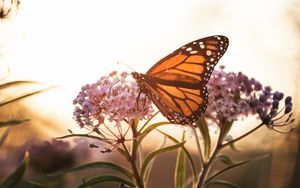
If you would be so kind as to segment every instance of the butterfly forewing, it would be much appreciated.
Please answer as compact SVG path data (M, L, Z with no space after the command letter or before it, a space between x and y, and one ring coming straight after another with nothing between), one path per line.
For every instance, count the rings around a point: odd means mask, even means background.
M223 36L211 36L188 43L167 56L154 65L146 74L135 73L134 76L138 83L142 92L146 93L148 97L152 100L164 116L168 118L170 122L180 124L187 124L192 125L202 116L206 109L208 101L208 93L205 85L208 81L214 67L225 52L229 43L227 37Z
M206 84L212 72L214 67L218 61L223 55L227 49L229 42L227 37L223 36L211 36L209 37L203 38L189 43L176 50L172 53L162 59L151 68L146 74L149 75L160 78L177 80L179 79L175 77L184 77L182 76L190 77L190 79L196 79L204 84Z

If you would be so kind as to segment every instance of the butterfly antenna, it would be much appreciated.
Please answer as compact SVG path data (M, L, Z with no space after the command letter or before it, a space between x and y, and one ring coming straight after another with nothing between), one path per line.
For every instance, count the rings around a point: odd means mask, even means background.
M133 68L126 64L118 61L117 64L120 64L125 66L130 69L134 72L136 71L133 69Z

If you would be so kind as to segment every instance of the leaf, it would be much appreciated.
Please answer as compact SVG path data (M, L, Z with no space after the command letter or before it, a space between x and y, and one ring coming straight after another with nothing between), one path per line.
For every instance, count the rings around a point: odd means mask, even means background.
M154 157L149 164L148 167L145 172L144 178L144 182L148 182L148 178L150 173L153 166L153 164L155 160L156 157ZM160 149L164 147L166 143L166 138L165 135L163 141L157 149Z
M234 151L240 152L239 151L235 146L233 141L232 143L233 139L234 140L232 136L231 135L227 135L224 140L225 142L226 140L228 144L229 143L230 148Z
M143 162L141 169L141 176L143 180L145 177L145 172L147 169L152 160L158 155L166 152L174 150L183 146L185 142L181 142L181 143L175 145L169 146L161 149L155 150L157 151L152 152L149 154L148 155Z
M182 148L181 147L178 151L176 162L175 173L175 187L178 188L185 188L185 184L186 166L186 156ZM185 133L184 131L182 137L181 141L183 142L185 139Z
M0 184L0 188L12 188L16 186L22 179L29 162L29 153L27 152L26 151L24 159L22 161L15 171L9 176L6 178L2 184Z
M170 122L159 122L149 125L144 131L143 130L140 137L144 137L152 131L159 127L160 126L170 124Z
M225 164L227 165L231 165L235 163L234 162L229 156L225 155L218 155L220 156L216 157L216 160L220 160L221 161Z
M238 162L234 164L219 171L210 177L208 178L206 182L209 182L216 177L225 172L227 172L227 171L239 166L253 162L258 161L264 159L270 155L264 155L259 157L258 157L248 160L240 162Z
M163 125L170 124L170 122L157 122L159 123L155 123L151 125L150 125L143 131L142 132L140 136L138 137L137 146L141 143L144 138L152 131L156 129L158 127Z
M0 90L3 90L4 89L18 86L23 85L36 84L41 85L43 84L38 82L32 81L25 81L19 80L21 81L17 81L7 82L3 84L0 84Z
M234 143L232 142L230 143L229 144L230 148L234 151L240 152L238 151L241 151L236 148Z
M96 176L89 179L84 182L80 185L79 184L78 188L83 188L91 186L97 184L105 182L112 182L123 183L131 187L135 187L137 186L133 183L120 177L115 176L111 175L105 175L101 176Z
M44 185L41 184L37 182L31 180L27 180L26 182L30 187L31 188L51 188L51 187Z
M208 187L211 185L217 184L218 185L224 185L231 188L241 188L239 186L230 182L222 180L214 180L209 183L205 185Z
M130 179L133 180L133 175L130 171L125 168L114 163L108 162L103 162L99 161L101 162L96 162L84 164L77 167L76 167L69 169L56 173L48 175L48 176L52 177L53 176L58 176L63 175L67 173L73 172L90 169L97 168L104 168L116 171L120 173L125 175L126 176Z
M204 118L200 118L196 123L196 124L200 131L204 141L204 158L207 159L210 157L211 149L211 142L208 126Z
M187 157L192 170L193 178L196 179L197 177L196 167L191 155L184 145L183 144L182 148L185 153ZM170 135L159 130L156 130L160 133L164 135L169 139L174 142L178 144L179 143L180 143L179 141Z
M0 120L0 128L11 126L15 126L25 122L30 120L28 119L24 119L26 120L14 120L2 122Z
M150 121L158 114L159 114L160 111L155 112L151 117L149 117L146 121L141 127L139 131L139 133L141 133Z
M226 121L221 124L220 135L219 135L221 143L225 140L223 139L227 139L227 135L229 132L233 124L233 121L229 122Z
M21 96L17 97L13 99L8 100L0 103L0 107L8 104L14 102L18 101L24 98L38 94L39 94L55 87L57 86L52 86L50 87L49 87L45 89L38 90L33 92L28 92L28 93Z
M10 130L10 128L7 128L1 136L0 139L0 148L1 146L4 142L8 135Z
M143 132L144 126L142 127L140 131L140 136L136 139L137 140L133 142L132 149L133 147L132 152L135 152L139 146L140 148L141 146L141 144L143 140L151 131L156 130L156 128L163 125L170 124L170 122L159 122L148 126ZM153 162L149 163L149 167L148 168L145 172L145 175L143 180L146 182L149 174L151 170L151 167L152 163ZM162 147L164 145L163 143Z

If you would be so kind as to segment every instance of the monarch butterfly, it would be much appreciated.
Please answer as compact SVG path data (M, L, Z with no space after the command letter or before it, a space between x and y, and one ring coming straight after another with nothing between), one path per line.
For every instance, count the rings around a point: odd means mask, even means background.
M185 125L187 124L193 126L198 119L203 115L207 107L208 101L208 93L206 85L214 68L218 61L223 55L227 49L229 42L228 38L224 36L219 35L215 36L211 36L193 41L181 47L159 61L144 74L135 72L130 73L137 82L140 89L140 93L145 93L148 98L154 103L162 114L172 123Z

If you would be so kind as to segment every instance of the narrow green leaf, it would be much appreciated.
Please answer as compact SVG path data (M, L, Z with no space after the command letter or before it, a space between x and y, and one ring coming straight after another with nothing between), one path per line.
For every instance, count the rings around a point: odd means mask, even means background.
M228 143L229 143L230 148L234 151L240 152L239 151L239 150L235 147L234 142L231 141L234 140L232 136L231 135L227 135L224 140L225 141Z
M197 177L196 167L192 157L191 155L184 145L183 144L182 148L186 155L188 159L190 166L192 170L193 177L194 181ZM160 133L164 135L169 139L175 143L178 143L176 144L181 143L178 140L170 135L159 130L156 130Z
M157 156L153 158L149 164L147 169L146 170L144 174L145 174L144 177L144 182L147 183L148 181L149 176L153 166L155 160ZM155 149L162 149L165 145L167 140L165 136L164 137L164 138L162 142L158 148Z
M232 141L229 145L232 150L235 151L240 152L238 151L241 151L236 148L234 143Z
M9 176L6 178L2 184L0 184L0 188L12 188L16 186L22 179L29 162L29 155L26 151L24 159L22 161L15 171Z
M149 165L153 158L154 158L158 155L163 153L177 149L183 146L185 142L184 142L174 145L163 148L150 153L150 155L149 153L143 162L141 169L141 176L143 180L145 177L145 172L147 169Z
M7 88L14 87L22 85L36 84L41 85L43 84L38 82L32 81L25 81L19 80L21 81L16 81L8 82L1 84L0 85L0 90L6 89Z
M225 172L227 172L227 171L239 166L253 162L258 161L264 159L270 155L264 155L259 157L258 157L248 160L240 162L238 162L221 170L215 173L215 174L208 178L206 182L209 182L216 177Z
M220 133L219 138L220 136L221 144L224 140L225 139L229 138L227 136L233 124L233 121L229 122L225 121L227 122L223 122L221 126Z
M30 121L29 119L24 119L26 120L13 120L2 122L0 120L0 128L12 126L15 126L25 122Z
M142 141L150 132L154 130L158 127L163 125L170 124L170 122L157 122L159 123L155 123L148 126L145 130L141 132L141 134L138 138L137 146L138 145L142 142Z
M26 182L30 187L31 188L51 188L51 187L44 185L41 184L37 182L31 180L27 180Z
M208 127L207 123L204 118L200 118L196 123L196 124L200 131L203 138L204 144L204 158L207 159L210 157L211 149L211 140Z
M10 100L5 101L0 103L0 107L8 104L11 103L21 100L21 99L29 97L34 95L39 94L43 92L48 91L48 90L53 88L57 86L52 86L50 87L49 87L45 89L38 90L33 92L30 92L21 96L15 98Z
M139 132L139 133L143 132L144 129L148 124L156 115L160 113L160 111L158 111L154 113L151 117L147 119L145 123L140 127Z
M102 176L96 176L89 179L83 182L78 188L84 188L97 184L105 182L113 182L122 183L131 187L135 187L137 186L133 183L127 180L120 177L109 175L104 175Z
M186 168L186 156L182 148L181 147L178 151L176 162L175 173L175 187L178 188L185 188L185 184ZM185 133L183 130L183 133L181 141L184 142L185 138Z
M229 156L225 155L220 155L216 157L216 160L219 160L223 162L224 164L229 165L233 165L234 163L234 162Z
M108 162L103 162L99 161L101 162L96 162L84 164L73 168L69 169L56 173L48 175L49 176L58 176L63 175L67 173L73 172L90 169L97 168L104 168L116 171L127 176L129 179L133 180L133 175L130 171L123 167L114 163Z
M0 138L0 148L1 146L4 142L8 135L10 130L10 128L7 128L3 133Z
M234 188L241 188L239 186L230 182L222 180L214 180L209 183L205 185L208 187L210 187L210 185L223 185L227 187Z
M141 136L144 136L148 134L152 131L159 127L160 126L170 124L170 122L159 122L152 124L147 127L141 134Z

